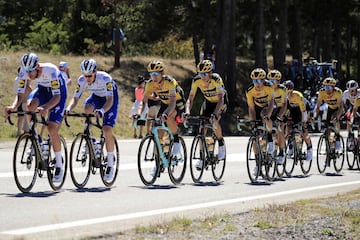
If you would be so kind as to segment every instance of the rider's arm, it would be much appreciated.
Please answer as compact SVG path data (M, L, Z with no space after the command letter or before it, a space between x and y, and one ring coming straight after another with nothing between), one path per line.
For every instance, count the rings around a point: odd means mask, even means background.
M186 108L185 113L190 114L191 109L192 109L193 104L194 96L193 94L189 94L189 96L186 102Z
M224 92L220 93L218 95L218 101L214 111L214 113L217 119L218 118L219 118L220 113L224 103Z
M66 111L70 112L71 110L75 108L78 102L79 98L75 97L73 97L70 102L66 109Z

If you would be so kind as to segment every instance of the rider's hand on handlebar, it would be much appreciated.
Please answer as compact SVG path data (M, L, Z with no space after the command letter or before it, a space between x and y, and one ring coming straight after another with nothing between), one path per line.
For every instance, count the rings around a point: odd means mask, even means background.
M94 112L96 116L101 118L104 116L104 112L105 113L103 108L99 109L95 109L95 110Z
M7 106L7 108L6 106L4 110L5 114L5 118L8 118L11 112L15 110L14 109L12 106Z

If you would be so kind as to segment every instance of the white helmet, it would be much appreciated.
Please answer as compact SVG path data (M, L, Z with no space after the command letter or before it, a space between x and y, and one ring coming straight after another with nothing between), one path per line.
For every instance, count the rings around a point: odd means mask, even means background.
M85 59L85 61L84 59L80 65L81 71L84 74L90 74L96 72L97 66L97 64L95 60L93 59Z
M358 89L358 83L354 80L349 80L346 84L347 91L348 90L354 90Z
M38 56L34 53L26 53L26 54L22 56L20 63L22 68L27 72L31 72L35 70L35 69L38 65Z

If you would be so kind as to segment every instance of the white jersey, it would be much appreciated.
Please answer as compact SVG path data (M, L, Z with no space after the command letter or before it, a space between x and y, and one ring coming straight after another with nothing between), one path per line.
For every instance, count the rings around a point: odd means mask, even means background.
M36 77L35 81L37 85L37 87L41 86L42 87L51 88L52 93L53 95L57 95L61 93L60 88L60 86L64 84L64 81L61 76L60 73L59 69L54 64L50 63L41 63L39 64L42 70L41 75ZM29 81L30 80L25 70L21 69L18 76L19 80L19 82L18 86L17 93L24 93L26 88L27 81Z
M60 69L60 74L61 74L67 85L68 84L69 84L70 81L71 83L71 79L70 79L65 71L61 71Z
M355 101L360 95L360 89L357 89L357 94L354 96L351 95L349 90L345 90L342 96L342 102L345 104L343 105L348 105L350 102L351 106L353 106Z
M88 84L88 83L82 74L78 79L75 94L74 92L74 97L76 98L80 98L85 88L89 89L93 94L98 96L100 97L113 96L113 85L114 83L111 77L108 73L101 71L97 71L96 73L94 82L92 84Z

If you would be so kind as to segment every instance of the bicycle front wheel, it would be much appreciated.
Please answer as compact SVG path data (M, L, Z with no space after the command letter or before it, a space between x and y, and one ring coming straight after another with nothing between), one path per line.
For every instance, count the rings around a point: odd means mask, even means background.
M317 167L320 174L322 174L324 173L327 166L328 156L328 151L330 150L328 141L325 139L325 135L324 134L320 136L317 148Z
M70 154L70 172L72 180L75 186L80 189L84 187L88 181L90 176L91 166L91 161L94 157L93 150L89 137L83 133L79 133L75 138L72 143Z
M26 193L30 192L34 185L36 180L37 165L40 160L39 158L40 156L39 150L35 141L32 137L30 133L22 133L18 138L15 147L13 157L13 169L14 177L16 184L18 188L21 192Z
M144 185L149 186L153 184L158 176L160 171L160 167L159 150L157 145L152 135L148 135L144 138L143 138L140 144L138 152L138 170L140 178Z
M105 186L110 187L113 185L116 180L118 174L119 168L120 157L119 154L119 148L118 143L115 137L116 136L113 136L114 144L114 156L113 163L109 165L108 162L108 158L106 150L105 143L102 144L101 151L101 162L100 173L102 181L103 182ZM112 178L108 179L103 178L105 177L106 171L114 171ZM109 169L112 168L114 169Z
M352 150L349 149L349 143L350 139L348 136L346 143L347 148L346 149L346 157L348 166L351 171L354 167L358 157L356 153L358 152L358 147L356 143ZM352 141L355 142L354 138Z
M252 183L256 183L259 176L260 175L261 167L262 156L261 151L259 144L257 144L256 137L252 136L249 140L247 146L247 153L246 157L247 167L248 176Z
M333 161L334 163L334 168L337 173L338 173L342 170L344 162L345 154L345 149L343 137L341 135L337 136L339 137L340 145L341 145L339 149L336 149L335 153L335 157Z
M190 158L190 170L192 179L194 183L199 183L202 177L205 167L205 159L206 161L205 154L206 156L205 147L205 141L203 137L199 135L198 135L194 137L191 147Z
M307 155L307 145L304 140L303 138L301 144L301 149L298 149L299 153L300 153L298 157L298 162L300 162L300 166L303 174L306 176L308 175L311 169L312 164L312 160L308 160L306 159Z
M286 146L285 148L286 158L284 163L285 167L285 174L288 176L286 177L291 177L294 169L297 156L295 155L297 154L296 147L296 143L294 138L292 135L288 135L286 138Z
M186 170L187 154L185 142L183 138L179 136L180 148L180 155L176 156L172 155L172 151L171 151L169 167L168 166L168 171L170 179L174 184L179 184L183 180Z
M212 157L211 163L212 167L212 171L213 177L215 181L220 181L223 176L225 170L226 160L226 153L225 156L223 159L219 159L218 157L219 151L219 142L217 138L216 137L212 137L214 138L214 151ZM225 147L225 142L224 145Z

